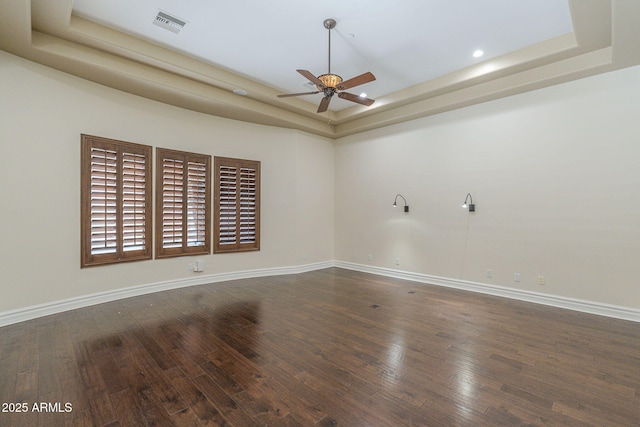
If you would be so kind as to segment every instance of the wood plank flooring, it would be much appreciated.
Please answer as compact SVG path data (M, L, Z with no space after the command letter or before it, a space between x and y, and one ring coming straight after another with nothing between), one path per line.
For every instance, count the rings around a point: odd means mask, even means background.
M0 328L0 426L392 426L640 426L640 324L505 299L337 269L328 269L297 275L241 280L169 291L89 307Z

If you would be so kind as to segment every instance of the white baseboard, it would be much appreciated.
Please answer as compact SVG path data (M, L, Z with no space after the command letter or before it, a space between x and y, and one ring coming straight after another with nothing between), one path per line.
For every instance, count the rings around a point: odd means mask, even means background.
M0 313L0 327L70 310L136 296L168 290L233 280L281 275L298 274L326 268L335 267L383 276L481 293L598 315L632 321L640 323L640 310L636 309L521 290L487 284L447 278L340 261L327 261L318 263L297 266L279 267L203 275L191 278L147 284L42 304Z
M636 322L640 322L640 309L618 306L583 300L575 299L559 296L528 291L487 284L415 273L340 261L335 261L335 267L400 279L464 290L540 304L587 313Z
M37 305L0 313L0 327L62 312L126 298L152 293L174 289L240 279L283 275L298 274L315 270L333 267L334 261L327 261L318 263L296 266L278 267L235 272L200 275L195 277L148 284L88 295Z

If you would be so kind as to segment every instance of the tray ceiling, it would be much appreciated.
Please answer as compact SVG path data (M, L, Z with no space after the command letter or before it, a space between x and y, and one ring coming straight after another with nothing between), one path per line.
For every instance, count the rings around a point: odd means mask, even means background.
M400 8L397 2L367 1L340 2L336 0L308 3L297 0L279 0L271 2L203 2L199 0L136 2L121 0L98 2L87 0L4 0L0 8L0 48L31 60L121 90L188 109L239 120L297 129L335 138L640 63L639 2L631 0L507 0L403 1ZM353 89L377 100L370 108L336 99L327 113L315 114L321 95L279 99L276 94L314 90L304 78L294 71L302 67L317 75L327 72L327 31L322 25L324 18L334 18L339 23L332 33L331 71L348 78L371 70L378 80ZM179 18L185 26L177 33L153 24L158 11ZM471 54L481 48L485 55L477 59ZM233 94L241 89L245 96Z

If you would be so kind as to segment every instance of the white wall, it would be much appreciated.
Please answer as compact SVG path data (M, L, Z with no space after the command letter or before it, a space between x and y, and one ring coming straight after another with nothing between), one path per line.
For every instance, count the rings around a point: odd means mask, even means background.
M640 164L640 68L637 67L556 86L342 139L336 147L336 258L342 261L473 282L484 283L621 306L640 308ZM396 192L405 195L411 208L408 216L391 207ZM472 214L460 207L468 191L472 194L477 210ZM545 286L538 285L538 275L545 275ZM486 278L486 269L493 269L493 279ZM521 283L514 282L514 273L521 273Z
M261 252L215 255L196 257L205 261L206 274L301 265L333 260L333 147L331 141L296 131L243 123L197 113L151 101L114 90L32 63L0 51L0 185L2 197L0 216L0 295L0 313L40 304L142 285L194 277L186 268L196 258L186 257L80 269L80 134L84 133L161 147L207 154L260 160L262 173Z
M168 148L262 161L262 251L254 253L203 256L207 274L309 264L335 260L524 290L640 309L640 294L637 283L640 272L640 192L638 168L640 124L640 68L631 68L345 138L336 142L300 132L232 121L187 111L116 91L24 60L0 51L0 241L0 312L136 286L195 277L185 270L189 257L80 269L80 133L86 133ZM396 193L406 196L412 209L408 216L390 206ZM459 207L467 192L472 192L478 212L471 214ZM537 276L545 275L546 285L538 286ZM512 281L515 272L522 274L520 284ZM32 176L25 175L29 164L35 165ZM493 269L493 279L485 278L486 269Z

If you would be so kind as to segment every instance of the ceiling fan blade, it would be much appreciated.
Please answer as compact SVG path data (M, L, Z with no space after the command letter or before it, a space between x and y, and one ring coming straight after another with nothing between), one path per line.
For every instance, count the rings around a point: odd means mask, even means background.
M359 85L373 81L377 78L370 72L367 72L353 78L347 80L338 85L337 84L337 89L342 90L348 89Z
M325 96L322 100L318 108L317 113L321 113L327 111L329 104L331 100L331 96Z
M326 86L315 76L310 72L306 70L302 70L298 69L299 70L295 70L317 86L321 88L325 88Z
M375 101L375 100L369 98L363 97L353 94L346 92L341 92L337 94L340 98L357 103L368 106L372 105Z
M319 93L321 91L312 91L314 92L297 93L285 94L277 95L279 98L290 97L305 95L310 95Z

